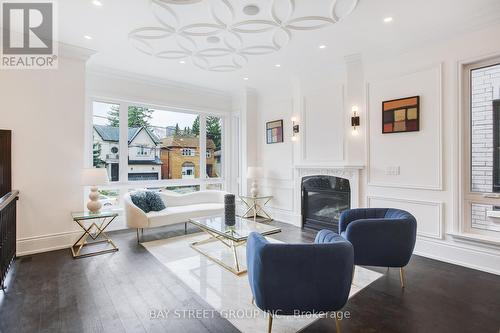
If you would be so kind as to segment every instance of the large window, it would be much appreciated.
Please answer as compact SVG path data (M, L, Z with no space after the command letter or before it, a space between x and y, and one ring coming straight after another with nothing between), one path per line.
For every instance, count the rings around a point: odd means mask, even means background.
M107 168L110 184L100 186L100 199L105 209L117 210L120 214L113 224L112 229L126 229L126 222L122 215L123 207L123 195L132 190L145 189L157 191L171 191L179 193L188 193L208 189L224 189L225 182L222 161L224 155L223 130L224 118L219 115L141 105L123 101L110 101L96 100L91 103L91 140L88 144L88 164L98 168Z
M178 181L197 182L203 188L210 184L218 184L224 182L222 165L223 151L223 118L217 115L197 113L188 111L170 110L166 108L149 107L145 105L136 105L126 102L107 103L98 101L92 103L93 121L93 147L92 153L94 166L107 168L110 181L119 183L134 182L149 182ZM124 167L121 169L120 160Z
M466 69L466 105L469 111L466 115L465 144L467 155L466 178L464 191L465 219L464 231L496 237L500 237L500 160L500 61L489 61L469 65Z

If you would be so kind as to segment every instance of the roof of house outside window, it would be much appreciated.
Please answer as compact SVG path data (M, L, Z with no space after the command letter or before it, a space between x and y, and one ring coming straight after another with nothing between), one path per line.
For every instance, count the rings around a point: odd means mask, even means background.
M119 127L108 126L104 125L94 125L93 127L102 139L103 141L114 142L119 142ZM133 127L128 129L128 143L130 144L142 129L144 129L154 142L154 143L159 144L161 141L156 135L146 128L142 127Z

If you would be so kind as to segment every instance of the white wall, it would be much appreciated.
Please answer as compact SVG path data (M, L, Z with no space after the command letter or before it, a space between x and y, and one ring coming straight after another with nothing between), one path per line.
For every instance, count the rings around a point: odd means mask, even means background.
M13 188L20 190L17 243L19 256L69 247L81 233L70 217L70 212L84 209L85 200L83 188L80 184L80 171L91 159L92 135L91 128L87 126L90 114L88 95L121 99L125 96L131 101L205 111L228 112L232 110L232 97L215 91L179 85L114 73L93 71L88 75L85 64L90 55L90 51L67 46L60 49L59 69L55 70L20 70L0 71L0 98L2 105L0 112L0 128L13 130Z
M458 159L459 93L459 62L475 58L487 57L493 54L500 54L500 44L491 42L496 39L500 31L500 26L498 25L437 44L416 49L401 55L390 57L384 60L365 64L369 107L369 146L367 158L368 172L367 197L369 206L386 206L406 208L418 217L418 239L415 252L422 255L500 274L500 247L493 244L486 244L474 239L465 240L452 236L459 231L458 173L460 160ZM381 134L380 120L381 116L380 103L382 99L421 95L421 132L398 134ZM385 169L389 166L399 166L402 174L395 176L385 175Z
M317 165L365 164L361 204L371 207L391 207L407 209L418 218L418 238L415 252L420 255L500 274L500 247L495 244L454 236L458 229L458 163L458 102L459 96L458 63L463 60L496 54L500 54L500 44L494 42L500 33L500 24L489 28L437 43L417 47L402 54L388 55L382 59L363 59L350 57L346 58L345 77L340 73L328 82L321 82L322 87L311 88L311 82L300 81L296 90L290 92L290 99L275 100L268 94L260 95L258 124L254 131L260 139L258 153L260 161L270 174L264 181L268 192L276 196L271 205L275 218L287 222L293 220L293 190L293 174L289 170L302 163ZM381 134L381 101L414 95L421 95L421 131L412 133ZM284 119L286 132L290 129L289 119L295 110L302 110L301 125L303 129L299 143L292 144L286 136L285 143L277 145L266 145L263 129L267 120ZM360 105L361 125L361 135L355 138L350 135L350 109L353 104ZM332 92L336 84L344 87L344 103L339 103L339 95ZM387 175L387 167L399 167L400 175ZM343 135L337 135L343 126L335 127L335 119L344 119ZM325 131L327 124L332 124L332 131ZM321 147L327 152L324 156L319 153ZM357 84L360 79L365 82L361 85ZM339 147L345 148L341 154ZM328 162L322 160L326 155Z
M13 188L20 190L20 199L18 203L18 255L25 254L67 246L73 238L76 229L69 212L82 209L83 192L80 183L80 171L83 165L85 92L85 58L66 58L61 51L58 70L0 70L0 98L2 105L0 112L0 128L12 130ZM84 56L88 55L87 51L82 50Z
M264 168L265 172L264 178L260 180L261 193L275 196L268 206L274 218L289 223L298 225L301 217L297 214L300 209L300 203L295 202L296 181L296 166L317 165L342 165L346 163L345 153L346 137L345 123L347 115L345 111L345 66L339 66L327 70L328 77L294 78L290 87L288 96L276 96L272 93L267 94L259 93L257 121L256 125L246 138L256 144L258 148L258 164ZM284 143L266 144L266 123L271 121L283 119L284 133ZM297 118L300 129L297 142L291 141L292 133L292 117Z
M230 94L225 94L218 91L204 88L171 82L150 77L127 73L101 68L90 68L88 72L87 81L87 96L120 99L125 99L130 102L143 103L149 105L166 106L188 110L199 111L232 112L232 98Z

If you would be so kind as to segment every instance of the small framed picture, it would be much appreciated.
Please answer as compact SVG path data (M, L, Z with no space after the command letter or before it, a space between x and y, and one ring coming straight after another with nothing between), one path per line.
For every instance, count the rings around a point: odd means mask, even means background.
M267 144L282 143L283 141L283 120L278 120L274 121L268 122L266 124L266 132Z

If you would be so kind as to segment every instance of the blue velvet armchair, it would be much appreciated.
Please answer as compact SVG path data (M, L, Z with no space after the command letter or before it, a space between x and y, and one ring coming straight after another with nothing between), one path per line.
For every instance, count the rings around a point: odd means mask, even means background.
M256 306L269 314L269 332L271 332L273 315L288 315L336 311L342 308L347 301L350 292L353 270L353 248L350 243L338 235L328 230L323 230L318 233L314 244L285 244L269 243L264 237L257 233L249 234L247 245L247 266L249 282Z
M417 224L415 217L411 214L403 210L386 208L364 208L344 211L341 215L339 222L339 230L342 237L351 242L354 248L354 265L360 265L390 267L396 267L400 268L400 275L401 285L404 289L404 272L403 268L407 265L411 257L415 245Z

